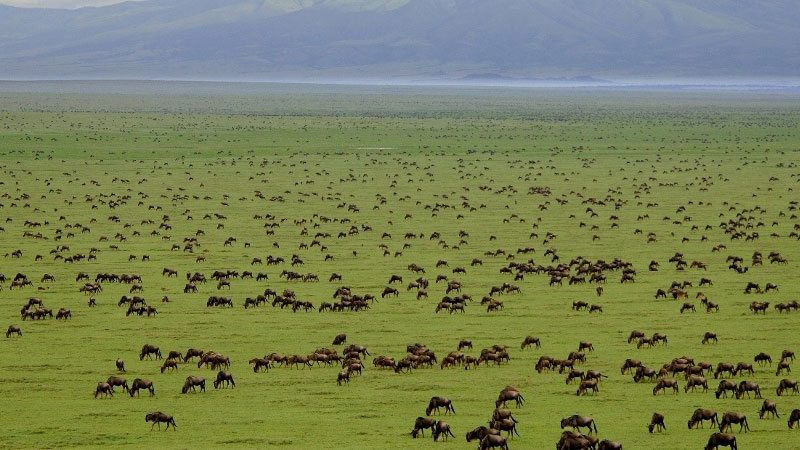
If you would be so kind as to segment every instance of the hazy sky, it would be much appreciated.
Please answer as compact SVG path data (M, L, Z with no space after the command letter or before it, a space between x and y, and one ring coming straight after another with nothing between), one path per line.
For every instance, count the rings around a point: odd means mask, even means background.
M0 4L4 4L21 7L34 7L57 8L67 8L69 9L87 6L103 6L117 3L121 3L126 0L0 0Z

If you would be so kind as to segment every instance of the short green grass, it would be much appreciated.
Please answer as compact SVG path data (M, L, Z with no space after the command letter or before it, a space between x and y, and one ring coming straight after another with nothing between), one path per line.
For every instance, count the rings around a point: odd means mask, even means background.
M2 340L4 363L0 365L0 397L4 399L3 448L102 447L470 448L463 433L488 421L498 392L509 383L519 388L528 402L515 412L521 437L511 440L511 448L552 448L559 436L559 418L578 413L595 417L601 437L621 441L626 448L702 449L711 431L686 429L686 421L696 407L747 413L752 432L739 435L740 448L796 449L797 439L784 420L800 403L799 395L776 398L774 366L756 369L755 379L766 398L777 400L781 420L758 420L759 399L714 399L713 392L652 396L650 383L636 384L618 369L625 358L638 358L653 368L685 354L699 361L749 361L762 350L777 359L784 348L795 349L799 313L755 316L747 310L752 300L785 301L799 297L796 273L800 252L792 233L798 156L797 103L767 96L689 95L610 93L473 92L445 91L375 95L379 106L354 93L264 95L269 107L241 100L244 114L236 114L236 96L155 98L144 94L121 96L4 93L0 102L1 253L23 250L22 258L0 257L0 271L8 278L21 271L34 281L34 289L0 291L1 323L21 325L24 335ZM416 301L413 291L381 300L362 313L294 313L269 307L243 310L243 299L270 289L290 288L315 304L329 300L338 284L326 282L331 272L340 272L355 292L379 294L393 273L413 280L407 264L421 264L431 282L440 273L459 280L476 300L510 278L498 271L512 260L483 253L531 246L537 252L512 259L550 265L543 251L554 247L565 264L575 257L630 260L638 272L634 284L619 284L619 273L609 273L604 295L597 298L594 285L548 287L546 275L529 275L517 283L523 294L499 296L506 309L492 314L473 301L463 315L433 314L445 286L431 283L429 300ZM509 365L476 369L422 369L402 375L369 367L348 386L336 386L337 368L283 369L254 374L246 361L269 353L308 354L343 332L373 354L402 358L407 344L424 343L442 358L464 337L474 340L472 355L496 343L510 347ZM144 343L158 344L163 352L196 347L229 355L237 388L217 391L209 385L216 372L182 363L177 373L159 373L160 361L137 360ZM81 272L139 273L144 279L144 297L160 311L158 317L127 317L116 303L128 286L107 283L91 310L74 277ZM606 372L597 396L578 397L557 373L537 374L532 367L541 354L563 359L584 339L596 346L583 368ZM270 281L232 280L233 309L206 309L205 298L218 292L210 282L196 294L182 294L185 271L267 271ZM447 443L411 439L408 431L434 395L451 397L457 413L446 418L458 438ZM701 277L710 277L715 285L701 290L722 307L719 313L678 314L678 302L652 299L655 291L675 281L692 280L691 302ZM125 359L128 380L138 377L154 380L156 397L93 399L95 384L113 374L115 359ZM288 283L277 276L286 266L249 266L253 257L290 256L296 252L306 263L294 270L319 274L320 283ZM71 321L20 321L19 309L29 296L39 296L48 307L72 309ZM755 206L753 226L758 241L731 240L718 225ZM668 334L669 345L638 350L625 339L632 329ZM144 413L159 410L175 415L178 432L151 432ZM69 245L68 255L100 248L97 261L67 264L49 254L58 245ZM727 255L743 256L747 267L754 250L765 254L765 264L740 275L727 269ZM678 271L666 260L676 252L708 264L708 271ZM208 393L180 395L182 380L190 374L208 379ZM746 281L778 283L779 294L743 295ZM666 415L667 433L650 435L645 428L654 410ZM602 315L569 310L574 299L603 305ZM195 253L169 250L203 229ZM270 237L256 214L273 214L281 224ZM299 249L319 232L333 235L321 240L328 250ZM529 334L542 338L542 349L519 350L520 341ZM169 215L171 240L149 234ZM339 239L336 234L363 223L374 230ZM769 265L766 254L779 250L789 265ZM699 345L704 331L718 332L719 344ZM550 187L550 197L527 194L532 186ZM161 277L163 267L178 269L179 279ZM382 256L381 242L402 256ZM661 271L647 272L650 259L661 262ZM130 255L150 255L150 262L128 261ZM56 283L39 283L44 272L54 274ZM66 226L79 223L92 229L88 234ZM437 231L449 249L427 237ZM226 215L226 220L202 219L213 212ZM451 268L465 266L467 275L453 276ZM232 248L222 244L231 235L239 240ZM423 233L423 239L404 239L405 233ZM49 239L22 238L26 230ZM26 229L25 220L49 224ZM108 203L123 198L128 202L112 209ZM583 203L590 198L605 201L605 206ZM483 266L470 267L472 258L483 258ZM449 267L435 268L438 259L448 260ZM461 229L470 235L459 245ZM557 236L543 244L547 231ZM651 231L658 242L645 243ZM358 205L358 213L340 205Z

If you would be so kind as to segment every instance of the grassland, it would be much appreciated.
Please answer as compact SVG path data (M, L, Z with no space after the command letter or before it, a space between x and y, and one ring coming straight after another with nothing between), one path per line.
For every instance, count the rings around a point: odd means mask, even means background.
M560 435L559 418L578 413L595 417L601 437L620 441L628 448L701 449L711 432L686 429L686 421L696 407L747 413L752 432L737 436L741 449L797 449L797 439L783 418L800 405L800 396L775 397L774 365L742 378L759 382L765 397L777 401L782 420L758 420L759 399L715 399L712 392L652 396L652 383L637 384L618 370L624 358L636 358L653 368L685 354L699 361L749 361L762 350L776 359L784 348L795 349L800 313L754 315L747 309L752 300L789 301L800 295L795 273L800 256L791 201L796 199L800 107L795 99L766 95L485 91L382 92L374 88L363 95L353 92L189 95L3 92L0 96L1 253L22 249L22 258L0 257L0 272L9 277L21 271L34 281L34 288L0 291L0 325L21 325L23 336L3 340L0 389L3 405L1 447L312 448L475 448L464 442L463 433L488 421L500 388L515 384L528 401L515 415L521 437L510 442L513 449L551 449ZM440 273L464 282L464 292L478 299L511 277L498 271L512 260L483 254L501 248L512 254L531 245L537 252L513 259L550 265L543 251L554 247L565 264L575 257L630 261L637 271L635 284L619 284L619 272L610 272L601 298L590 284L549 288L547 275L528 275L518 283L523 294L499 296L506 309L490 314L475 301L462 314L433 314L445 286L431 283L429 300L416 300L413 291L381 300L362 313L302 313L265 307L244 310L243 299L270 289L292 289L318 306L340 285L326 280L335 271L354 292L379 294L393 273L414 279L405 266L417 262L431 281ZM510 347L511 364L474 370L432 368L401 375L370 367L346 386L335 385L338 368L284 369L254 374L246 361L269 353L308 354L345 332L349 342L366 345L372 355L403 357L406 345L421 341L442 358L463 338L473 339L475 351L500 343ZM188 374L213 379L215 372L183 363L177 373L159 373L160 361L138 361L138 350L147 342L163 350L212 349L230 356L237 388L181 396L180 387ZM91 309L74 278L78 272L138 273L144 279L144 297L160 311L157 317L127 317L117 303L129 286L107 283ZM558 373L536 373L532 366L543 353L563 359L584 339L596 346L584 368L608 373L597 396L578 397ZM201 285L198 294L183 294L184 272L226 270L268 272L270 281L232 280L233 309L205 308L205 298L218 293L213 284ZM457 413L447 418L458 439L445 443L411 439L408 432L433 395L452 397ZM711 278L715 285L701 290L721 306L719 313L678 314L679 302L652 299L655 291L675 281L693 280L692 302L701 276ZM114 360L125 359L129 378L143 377L154 381L156 397L93 399L95 384L114 374ZM286 266L249 266L253 257L290 256L296 252L306 263L294 270L319 274L320 283L287 282L277 276ZM50 307L72 309L71 321L20 321L19 309L33 295ZM752 222L757 241L733 240L717 225L759 205ZM625 339L632 329L668 334L669 345L638 350ZM143 414L157 409L175 415L178 432L151 433ZM765 262L742 275L727 269L726 256L739 255L748 263L754 250L765 254ZM100 248L96 261L67 264L49 252L59 244L71 247L64 255ZM677 252L708 264L708 271L677 271L667 260ZM779 293L743 295L747 281L778 283ZM645 428L653 411L665 414L668 432L650 435ZM574 299L603 305L603 314L570 311ZM194 254L169 249L203 230ZM273 214L281 224L270 237L256 215ZM328 250L299 249L319 232L333 235L321 240ZM542 338L542 349L521 350L518 345L527 334ZM704 331L715 331L721 339L717 345L699 345ZM373 229L337 240L337 233L364 224ZM766 254L778 250L790 264L769 264ZM173 229L151 235L166 214ZM549 197L527 193L533 186L551 188ZM179 279L160 276L164 266L180 271ZM56 283L39 283L44 272L54 274ZM77 223L92 229L86 234L65 226ZM150 255L150 262L128 261L131 255ZM659 272L647 272L651 259L662 263ZM427 237L436 230L449 248ZM202 219L213 212L226 215L226 220ZM22 238L27 230L50 239ZM606 200L604 206L583 203L590 198ZM422 233L425 238L403 239L405 233ZM466 276L450 273L457 266L466 267ZM26 228L25 220L43 223L40 228ZM222 246L229 236L239 240L233 247ZM472 258L483 258L483 266L469 266ZM438 259L448 260L449 267L435 268ZM320 222L319 216L351 222ZM459 245L461 229L470 235ZM126 200L112 209L109 200ZM382 242L393 255L383 257ZM340 205L358 205L359 213ZM557 236L543 243L547 231ZM651 231L658 242L646 243Z

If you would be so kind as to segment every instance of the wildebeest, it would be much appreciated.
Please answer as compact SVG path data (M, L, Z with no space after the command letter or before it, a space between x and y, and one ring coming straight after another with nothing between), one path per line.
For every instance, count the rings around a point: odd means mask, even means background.
M435 396L430 399L428 407L426 409L426 415L430 416L433 412L438 413L440 407L445 409L445 415L449 412L455 413L454 406L453 408L452 401L448 398Z
M800 393L800 389L798 387L798 380L792 379L782 379L779 384L776 390L777 396L781 396L785 390L791 389L793 393Z
M765 399L759 412L759 418L762 420L767 413L771 414L775 418L779 418L779 415L777 411L777 406L774 401L766 400Z
M119 372L126 372L124 365L124 361L121 359L117 359L115 363L116 367Z
M139 378L136 378L132 383L128 392L131 397L134 397L134 395L139 395L139 389L147 389L151 397L155 395L154 388L152 381Z
M738 386L736 394L736 398L741 399L746 393L749 399L750 397L750 392L755 392L755 398L762 398L759 386L756 382L748 381L741 381Z
M501 405L505 406L507 401L515 400L516 407L521 407L524 403L524 398L521 393L515 390L503 390L499 395L496 404L496 408L500 408Z
M592 417L575 415L569 417L561 419L560 425L562 429L567 427L571 427L574 429L578 429L582 427L588 428L590 434L593 430L596 434L598 431L595 422Z
M186 378L186 379L181 391L183 395L184 394L188 393L190 389L194 392L196 392L196 387L200 387L201 392L205 392L205 379L202 377L198 377L190 376Z
M722 380L719 385L715 393L716 398L719 399L721 395L723 398L727 398L727 392L730 391L736 396L737 387L735 382L727 380Z
M677 380L671 379L660 379L657 383L653 389L653 396L657 395L659 391L666 392L667 389L672 389L676 395L678 393L679 389L678 385Z
M122 378L113 376L112 376L107 379L107 383L113 387L117 387L118 386L123 388L123 392L127 392L129 391L129 387L126 380Z
M532 345L536 345L536 348L540 348L541 346L540 338L532 336L527 336L523 341L521 345L522 350L523 349L528 348Z
M9 326L6 332L6 337L9 338L12 334L16 334L18 336L22 336L22 332L19 326L12 325L10 326Z
M432 431L437 421L435 419L428 417L417 417L414 424L414 427L411 433L412 437L416 438L421 431L423 438L424 436L424 429L431 429Z
M716 333L710 332L705 332L704 335L703 339L701 343L706 344L712 341L717 344L718 340Z
M482 439L481 439L478 450L486 450L498 448L501 450L508 450L509 448L505 437L497 435L488 434Z
M702 429L704 421L710 420L712 426L719 425L719 421L718 416L716 411L708 409L697 408L693 413L691 417L688 421L688 428L692 429L699 424Z
M223 371L219 371L215 380L213 383L214 388L217 389L224 383L224 387L228 387L228 385L235 388L235 383L232 374L229 372Z
M649 433L653 433L655 431L666 431L666 427L664 421L664 417L661 413L654 412L651 418L651 422L649 423L648 428Z
M158 412L147 413L145 419L146 423L152 422L151 431L155 425L158 424L159 428L161 423L166 423L167 425L164 431L168 430L171 424L175 432L177 426L173 417L173 416L157 411Z
M476 440L480 441L486 436L491 434L494 435L499 435L500 431L495 429L489 428L485 426L480 426L466 433L466 441L471 442Z
M112 385L106 382L98 382L94 396L96 398L101 395L106 396L110 395L113 396L113 389Z
M735 436L729 434L721 433L713 433L710 437L704 450L718 450L718 446L727 446L731 448L731 450L738 450Z
M740 413L732 412L726 412L723 416L720 422L719 426L720 432L725 432L726 430L730 430L733 424L739 424L740 426L739 432L741 432L744 428L745 432L749 431L749 426L745 415Z
M140 352L140 360L143 360L146 356L148 359L152 359L151 355L155 355L156 359L162 359L162 355L160 351L159 347L149 344L145 344L142 348Z
M452 432L448 423L441 421L437 421L434 426L432 430L433 436L433 441L438 441L440 436L444 436L445 441L447 441L448 435L455 438L455 436Z
M788 420L788 425L789 429L793 429L800 421L800 409L795 409L791 411L790 416Z

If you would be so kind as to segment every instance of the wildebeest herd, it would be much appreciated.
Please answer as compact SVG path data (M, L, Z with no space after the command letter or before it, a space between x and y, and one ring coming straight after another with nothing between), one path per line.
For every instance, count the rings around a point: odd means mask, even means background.
M44 161L15 162L19 155L4 156L0 206L5 254L0 279L7 352L42 356L39 349L57 341L61 353L81 359L69 397L90 398L101 412L121 411L156 428L193 429L211 404L229 411L252 396L263 396L277 411L313 401L319 410L293 417L308 434L328 434L315 420L344 403L342 417L367 427L372 423L390 424L392 439L432 438L430 443L394 441L393 446L465 444L482 449L539 448L609 450L627 448L792 448L800 415L800 392L792 370L800 293L795 286L800 222L791 186L800 178L791 159L659 153L633 156L553 149L534 155L485 151L453 155L434 152L345 152L340 154L224 155L184 160L118 160L119 171L95 158L89 165L69 160L56 172Z

